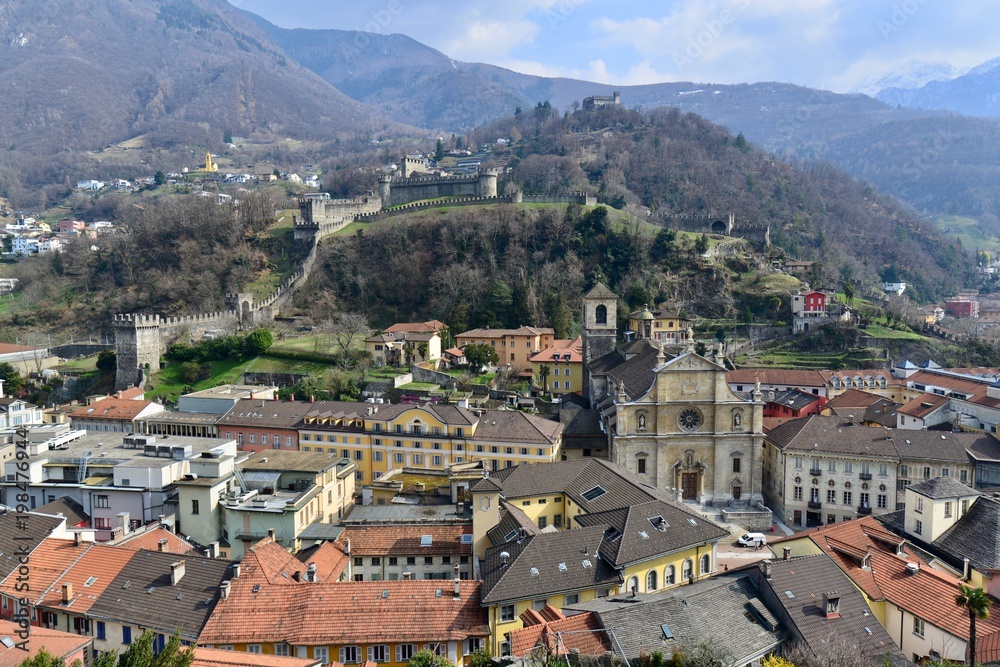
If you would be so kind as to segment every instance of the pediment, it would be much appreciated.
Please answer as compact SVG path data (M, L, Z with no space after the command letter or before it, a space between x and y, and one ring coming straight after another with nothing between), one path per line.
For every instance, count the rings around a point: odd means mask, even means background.
M655 369L656 374L680 371L711 371L716 372L720 371L725 372L725 368L693 352L686 352L668 361L661 366Z

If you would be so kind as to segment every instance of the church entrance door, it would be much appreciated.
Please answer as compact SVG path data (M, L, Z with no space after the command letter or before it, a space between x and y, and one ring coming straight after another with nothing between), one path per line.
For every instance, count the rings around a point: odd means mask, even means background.
M698 473L682 473L682 497L686 500L697 500L698 484Z

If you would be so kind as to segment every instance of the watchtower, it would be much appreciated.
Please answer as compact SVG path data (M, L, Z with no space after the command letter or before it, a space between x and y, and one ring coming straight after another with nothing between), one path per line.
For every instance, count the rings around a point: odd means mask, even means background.
M383 209L388 208L390 204L391 189L392 175L384 174L378 177L378 189Z
M496 168L487 168L479 173L479 196L490 198L494 198L498 196L498 181L500 174L500 170Z
M119 314L114 317L113 323L117 364L115 388L121 390L133 386L141 386L144 382L145 372L158 369L161 349L160 317L155 315Z
M618 296L603 284L599 283L583 296L583 350L584 364L589 365L592 361L605 355L615 350L617 342L617 308Z

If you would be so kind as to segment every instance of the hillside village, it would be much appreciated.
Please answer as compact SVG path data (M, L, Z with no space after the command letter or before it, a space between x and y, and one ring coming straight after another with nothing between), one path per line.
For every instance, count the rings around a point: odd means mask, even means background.
M928 659L965 661L971 648L968 612L951 602L964 584L995 596L1000 506L992 491L1000 484L1000 368L952 368L902 361L885 370L732 369L721 347L698 354L689 319L658 309L619 313L620 297L599 283L583 297L581 337L556 340L552 328L478 329L456 333L454 347L442 349L442 321L399 323L363 341L376 363L412 365L412 374L429 378L472 358L530 377L538 397L488 402L458 394L454 401L407 389L401 403L380 396L357 402L278 398L277 385L224 385L184 394L171 411L133 386L74 405L41 408L19 398L0 398L5 434L0 524L0 616L11 645L0 648L3 664L12 664L18 633L68 661L128 650L146 631L158 651L174 636L195 651L195 664L250 664L248 653L274 665L406 664L423 650L461 666L493 662L543 665L552 660L640 663L657 654L677 664L763 665L775 655L800 656L794 664L911 664ZM992 615L976 625L978 661L1000 661L1000 631ZM30 572L30 591L18 589L19 573Z

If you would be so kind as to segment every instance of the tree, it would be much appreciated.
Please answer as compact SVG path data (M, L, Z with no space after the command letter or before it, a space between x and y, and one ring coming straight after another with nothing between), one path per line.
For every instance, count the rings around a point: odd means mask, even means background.
M709 244L708 240L707 235L703 233L703 234L696 239L695 244L695 250L698 255L703 255L707 252L709 248Z
M354 364L358 347L363 339L370 335L371 330L364 316L358 313L339 312L334 314L327 326L333 336L334 342L339 352L340 362L344 368L349 368Z
M493 667L493 661L490 652L486 649L479 649L466 659L466 663L468 667Z
M539 368L539 376L541 381L543 393L548 393L548 388L547 383L550 372L550 368L547 364L542 364Z
M24 388L25 382L16 368L8 362L0 362L0 379L3 383L2 388L9 396Z
M157 171L154 176L154 182L156 186L160 186L165 185L167 180L165 174L161 171Z
M65 667L65 661L61 658L51 655L43 646L36 655L31 658L27 658L20 663L20 667ZM82 663L78 660L73 663L71 667L81 667Z
M742 152L747 153L750 149L750 147L744 136L740 131L734 141L734 146Z
M269 349L273 342L273 333L267 328L263 327L259 327L246 336L244 343L246 357L255 357L261 355Z
M436 143L435 156L434 158L436 162L440 162L444 157L444 146L442 140L439 138Z
M853 284L849 282L846 282L843 288L845 297L849 305L853 307L854 299L856 295L856 290Z
M956 606L965 608L969 617L969 649L967 664L974 667L976 663L977 649L976 620L988 618L991 605L990 599L981 587L974 588L960 583L959 591L955 599Z
M465 347L464 352L467 361L476 374L480 373L483 367L496 365L499 361L499 357L495 349L491 346L484 344L470 344Z
M453 667L453 664L447 658L440 656L429 650L425 649L415 653L408 662L408 667Z
M117 365L116 352L111 349L104 349L99 352L96 363L97 370L105 374L115 373Z
M796 667L793 663L784 657L773 654L767 656L762 663L762 667Z

